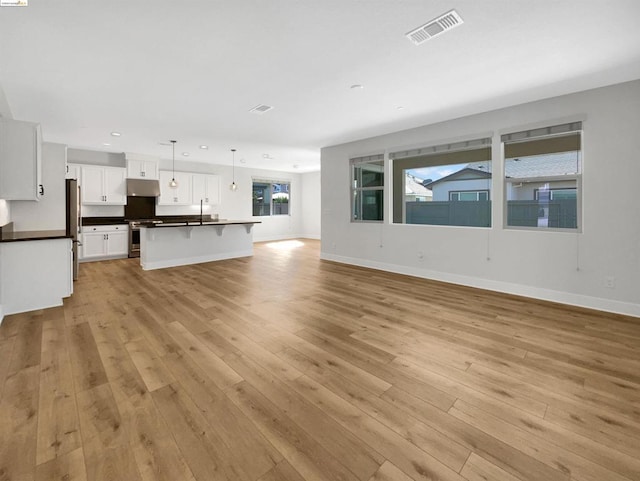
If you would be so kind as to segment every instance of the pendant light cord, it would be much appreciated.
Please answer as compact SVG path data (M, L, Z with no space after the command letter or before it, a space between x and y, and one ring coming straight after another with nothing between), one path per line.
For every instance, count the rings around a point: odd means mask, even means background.
M235 153L236 149L231 149L232 153L232 181L235 185Z
M176 141L175 140L171 140L172 146L172 180L175 180L175 145Z

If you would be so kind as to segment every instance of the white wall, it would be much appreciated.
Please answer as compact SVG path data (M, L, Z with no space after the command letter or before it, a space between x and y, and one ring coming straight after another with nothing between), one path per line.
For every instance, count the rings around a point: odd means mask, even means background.
M316 239L320 239L321 231L321 177L320 171L308 173L302 175L302 195L303 213L302 236L306 238Z
M10 207L9 202L2 199L0 199L0 226L7 224L10 220Z
M640 80L540 101L322 149L322 258L577 305L640 316L640 225L636 211L638 184L640 176ZM492 191L493 228L474 228L391 224L390 166L386 165L385 223L351 223L349 208L349 157L398 150L404 147L436 145L448 141L471 139L493 134L493 173L502 172L500 133L565 122L570 120L583 120L584 138L583 206L582 233L503 229L504 186L500 175L494 175ZM615 288L605 288L606 276L615 277Z
M53 230L66 229L66 198L65 183L66 153L67 149L65 145L52 143L43 143L42 152L42 176L45 193L38 202L32 201L11 201L11 214L14 225L14 230L19 231L42 230Z

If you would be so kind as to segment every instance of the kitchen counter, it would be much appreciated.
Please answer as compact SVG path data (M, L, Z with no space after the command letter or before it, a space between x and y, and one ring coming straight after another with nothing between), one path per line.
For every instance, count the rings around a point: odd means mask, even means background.
M83 217L81 224L83 226L98 226L109 225L128 224L128 220L123 217Z
M140 263L143 269L147 270L201 263L241 257L253 256L253 249L252 226L260 221L229 220L207 221L191 221L165 223L140 227Z
M66 236L64 231L29 231L12 233L12 239L3 239L0 245L0 320L6 315L63 305L63 299L71 295L73 291L73 268L72 239Z
M0 242L32 241L39 240L45 240L58 239L71 238L71 236L67 234L65 230L52 230L30 231L13 231L13 222L0 227Z
M150 225L145 227L154 228L177 227L206 226L214 226L237 225L252 225L257 223L261 223L261 221L252 221L232 220L220 219L216 221L212 220L202 220L204 221L189 219L191 220L177 221L164 221L163 223Z

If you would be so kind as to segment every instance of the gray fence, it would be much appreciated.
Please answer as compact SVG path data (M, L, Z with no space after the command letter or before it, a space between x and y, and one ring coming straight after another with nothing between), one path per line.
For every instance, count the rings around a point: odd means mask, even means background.
M285 215L289 214L289 204L287 203L273 202L273 213L271 214L271 203L263 203L253 202L253 216Z
M507 201L507 225L511 226L540 227L540 219L547 219L547 227L554 228L577 228L577 202L574 198L544 202L531 200L523 201Z
M434 201L430 202L406 202L406 224L447 225L462 226L485 227L491 227L491 201Z

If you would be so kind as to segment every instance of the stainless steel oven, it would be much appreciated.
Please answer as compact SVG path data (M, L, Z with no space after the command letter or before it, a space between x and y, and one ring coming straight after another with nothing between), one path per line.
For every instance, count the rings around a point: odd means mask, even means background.
M140 257L140 223L136 221L131 221L129 224L129 238L128 257L132 258L136 257Z
M142 219L144 220L135 220L129 222L129 240L128 257L133 258L140 257L140 226L146 225L150 225L162 223L161 220Z

